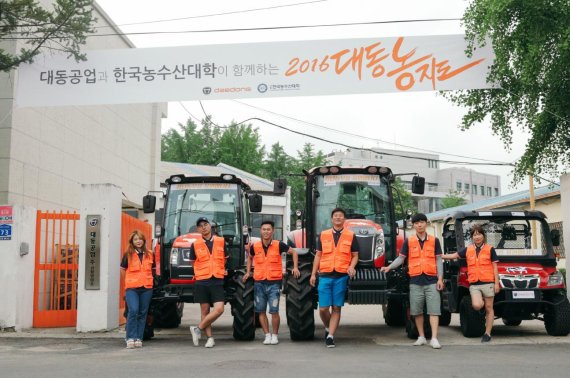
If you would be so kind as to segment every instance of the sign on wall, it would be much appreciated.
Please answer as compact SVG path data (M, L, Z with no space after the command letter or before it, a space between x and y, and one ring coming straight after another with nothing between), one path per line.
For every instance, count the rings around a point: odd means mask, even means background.
M465 57L466 44L463 35L444 35L358 39L279 42L243 44L104 50L87 52L87 61L78 63L62 55L41 55L35 58L34 63L21 65L19 71L16 98L17 106L49 106L163 102L185 100L311 96L346 94L490 88L486 80L488 68L493 63L493 53L489 45L476 50L471 58Z
M0 206L0 240L12 240L12 235L13 211L12 206Z
M86 250L85 269L85 290L100 290L100 243L101 221L101 215L87 215L86 220Z

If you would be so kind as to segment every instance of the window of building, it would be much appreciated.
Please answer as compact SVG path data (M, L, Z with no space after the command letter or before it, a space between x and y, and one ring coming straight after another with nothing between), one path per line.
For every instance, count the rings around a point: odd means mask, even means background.
M438 168L438 162L437 160L433 160L429 159L427 160L428 162L428 167L431 168Z
M470 188L470 184L466 183L464 185L465 192L469 192Z
M462 183L460 182L456 182L456 185L457 191L461 191L462 189Z
M485 188L482 184L480 187L480 195L483 196L485 195Z
M472 187L472 193L475 195L477 195L478 191L478 186L474 184Z
M498 188L494 188L495 196L495 197L499 196L499 189Z
M411 191L412 187L412 183L409 181L402 181L402 183L405 189L409 191Z
M427 183L428 191L437 191L438 185L437 183Z
M488 197L492 196L492 192L491 187L487 187L487 196L490 196Z
M275 225L273 238L276 240L283 240L283 218L281 215L263 214L252 214L252 236L261 238L260 230L262 221L268 220L273 221Z

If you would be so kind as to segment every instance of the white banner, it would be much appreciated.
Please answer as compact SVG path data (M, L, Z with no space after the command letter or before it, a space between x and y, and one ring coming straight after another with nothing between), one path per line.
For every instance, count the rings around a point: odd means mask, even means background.
M491 47L477 49L471 59L465 56L466 45L463 35L446 35L360 39L326 40L132 49L87 51L87 61L79 63L60 55L41 55L30 65L22 65L19 69L16 102L18 106L52 106L163 102L183 100L195 100L348 94L490 88L486 81L488 69L494 59Z

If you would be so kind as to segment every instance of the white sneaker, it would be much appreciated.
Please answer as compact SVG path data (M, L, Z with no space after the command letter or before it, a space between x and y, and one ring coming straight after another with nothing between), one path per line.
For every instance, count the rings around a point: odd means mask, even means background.
M426 345L427 343L427 341L425 337L421 336L420 335L416 341L415 341L413 345L415 346L419 346Z
M206 348L211 348L215 346L215 342L213 337L209 337L207 340L206 344L205 345Z
M271 345L277 345L279 343L278 336L277 334L273 334L271 335L271 339L270 341Z
M199 345L199 341L201 338L201 330L196 326L190 326L190 331L191 333L194 346L198 346Z
M441 349L441 345L437 339L433 338L432 338L430 342L430 346L431 345L433 349Z
M265 338L263 342L264 345L270 345L272 340L271 333L270 335L269 333L265 335Z

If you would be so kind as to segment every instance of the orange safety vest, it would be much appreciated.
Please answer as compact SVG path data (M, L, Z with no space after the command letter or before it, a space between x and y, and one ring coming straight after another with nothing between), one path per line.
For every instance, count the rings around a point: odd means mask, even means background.
M196 280L205 280L213 277L218 278L222 278L226 275L225 264L225 256L224 251L225 243L224 238L215 236L213 238L212 252L210 252L204 240L200 239L196 240L193 245L196 257L194 264L194 272Z
M437 270L435 252L435 237L430 237L429 234L423 244L423 248L421 248L419 241L416 235L414 235L408 238L408 272L411 277L420 276L422 273L430 276L437 276Z
M144 252L142 263L136 252L132 254L128 261L128 266L125 272L125 289L142 287L149 288L153 288L153 277L152 272L153 258L152 254L149 256Z
M320 236L322 248L322 252L319 267L319 271L323 273L329 273L335 271L342 273L347 273L352 257L352 252L351 247L354 236L353 232L347 229L343 230L336 246L334 242L333 229L329 229L322 232Z
M281 280L283 275L282 270L282 260L279 249L279 241L273 240L270 244L267 250L267 254L266 255L261 241L254 243L253 247L255 255L253 259L254 265L254 280L258 281L265 280Z
M487 244L483 244L478 256L477 256L475 244L467 247L466 255L468 278L468 282L472 283L480 281L483 282L495 282L495 277L494 270L491 259L491 246Z

